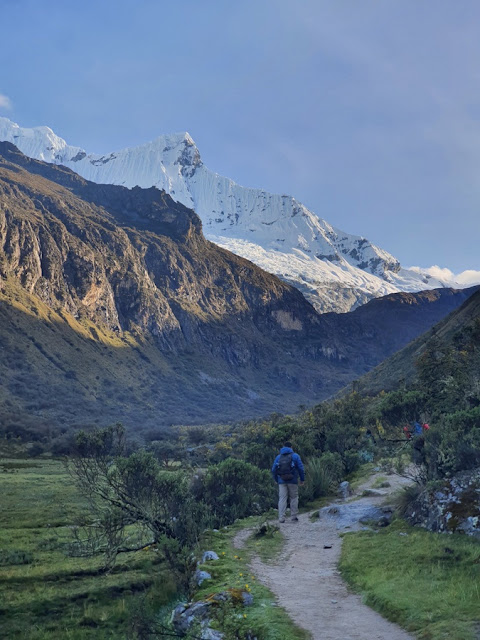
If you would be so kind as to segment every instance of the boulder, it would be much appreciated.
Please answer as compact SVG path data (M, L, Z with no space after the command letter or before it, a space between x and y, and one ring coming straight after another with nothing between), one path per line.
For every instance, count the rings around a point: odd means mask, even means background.
M186 634L195 621L203 622L208 621L209 617L211 604L206 602L198 602L193 604L180 604L173 610L171 621L175 630L179 634Z
M474 537L480 538L480 470L476 470L465 472L444 481L443 485L432 490L427 487L409 504L406 510L406 518L411 524L420 526L434 532L443 532L448 533L461 532Z
M344 481L340 483L339 488L339 494L344 500L346 499L353 494L353 492L348 481Z
M206 571L201 570L197 570L194 575L195 585L200 586L206 580L208 580L212 578L211 574Z
M336 522L337 529L349 529L354 530L361 525L368 525L376 522L385 515L384 510L380 507L373 505L360 502L351 502L347 504L336 503L325 507L319 510L319 521L327 518Z

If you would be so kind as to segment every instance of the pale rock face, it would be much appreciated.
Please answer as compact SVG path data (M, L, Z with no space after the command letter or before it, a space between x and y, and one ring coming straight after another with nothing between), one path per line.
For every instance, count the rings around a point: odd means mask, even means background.
M23 128L0 116L0 140L12 142L27 156L68 167L90 181L127 186L156 187L163 189L179 202L195 210L202 220L205 235L211 241L245 258L299 288L319 311L348 311L372 298L401 291L411 292L447 286L465 286L449 278L434 278L423 269L404 269L393 256L361 237L349 234L335 228L290 196L271 194L259 189L245 188L205 167L195 144L188 133L164 135L148 143L101 156L87 153L80 148L70 146L47 127Z

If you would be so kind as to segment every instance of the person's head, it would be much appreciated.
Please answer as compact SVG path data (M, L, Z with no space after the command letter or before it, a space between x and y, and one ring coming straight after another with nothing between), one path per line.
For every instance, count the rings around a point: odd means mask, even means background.
M283 446L285 447L292 448L292 443L290 441L286 441Z

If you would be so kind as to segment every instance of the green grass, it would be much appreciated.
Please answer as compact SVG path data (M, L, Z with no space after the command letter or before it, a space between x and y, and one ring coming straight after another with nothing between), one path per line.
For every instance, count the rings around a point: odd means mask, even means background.
M172 580L166 573L158 554L150 550L122 555L113 571L108 574L102 572L102 558L75 558L65 556L63 546L69 539L69 527L75 515L83 510L85 505L60 461L49 459L11 459L1 458L0 463L0 490L2 498L2 509L0 513L0 637L4 638L37 640L125 638L132 614L141 601L153 602L159 607L173 598L175 590Z
M46 458L0 458L0 489L3 507L0 513L0 637L18 640L64 640L95 640L127 638L132 623L139 611L144 611L147 619L157 619L163 607L170 611L177 596L173 581L167 572L158 553L152 550L122 555L113 570L107 574L102 572L102 557L81 558L69 557L64 554L64 545L70 538L70 526L76 514L84 513L86 506L60 461ZM251 518L219 532L208 532L201 548L217 550L220 561L207 563L201 567L210 572L214 579L204 583L194 598L199 600L209 594L230 588L249 589L255 598L253 606L239 610L228 607L221 622L228 635L234 629L253 630L260 640L304 640L309 636L296 628L283 610L275 604L272 594L255 580L246 566L251 553L257 553L267 562L282 550L283 537L279 531L260 538L251 537L243 551L234 550L232 542L234 535L245 526L254 527L261 522L262 518Z
M209 561L199 567L211 573L212 579L204 582L195 596L195 600L201 600L213 594L230 588L247 590L254 596L253 605L248 607L230 608L230 624L237 628L234 633L251 631L260 640L307 640L310 636L304 631L295 626L283 609L277 605L271 592L257 581L248 568L249 559L252 553L262 553L270 543L272 539L261 541L252 537L247 543L244 549L234 549L233 539L238 531L247 526L254 528L259 522L259 518L249 518L218 532L207 532L203 547L216 551L220 558L218 561ZM282 535L274 536L274 547L278 553L283 543ZM267 558L273 558L270 551ZM233 637L245 637L241 635Z
M384 531L346 534L344 538L340 568L343 576L353 588L363 594L366 603L386 617L417 635L421 640L476 640L480 618L480 545L476 540L459 535L434 534L420 529L410 527L398 520Z
M246 548L250 554L258 555L264 563L269 563L278 557L285 545L285 538L278 525L269 523L263 519L254 529L251 536L246 540ZM260 528L266 526L265 532L261 532Z
M349 481L351 489L354 490L358 488L358 486L368 479L372 474L374 470L375 465L372 463L365 463L359 467L356 471L352 472L346 479Z

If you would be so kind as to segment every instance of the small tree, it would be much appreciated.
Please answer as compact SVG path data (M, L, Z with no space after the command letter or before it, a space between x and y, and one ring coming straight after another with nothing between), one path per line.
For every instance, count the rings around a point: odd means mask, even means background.
M194 565L191 552L206 524L206 510L204 505L193 498L189 476L183 471L168 471L161 468L152 453L140 451L125 457L125 433L121 424L103 429L98 429L91 433L79 432L75 454L68 459L68 467L78 486L89 502L91 521L77 536L77 546L96 552L104 552L106 568L112 567L118 553L137 550L154 543L162 550L171 569L176 573L178 581L183 587L187 586Z
M229 458L209 468L199 489L200 497L211 509L217 525L229 524L238 518L242 518L250 515L263 513L273 505L275 500L274 485L270 473L260 469L249 463L237 459Z

